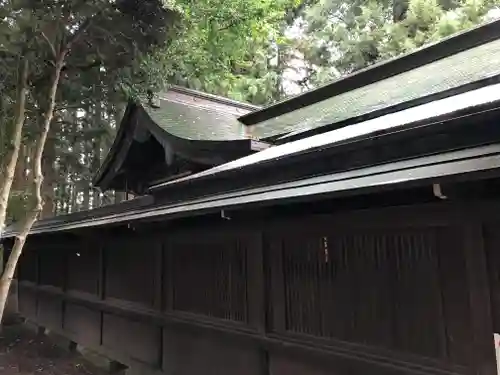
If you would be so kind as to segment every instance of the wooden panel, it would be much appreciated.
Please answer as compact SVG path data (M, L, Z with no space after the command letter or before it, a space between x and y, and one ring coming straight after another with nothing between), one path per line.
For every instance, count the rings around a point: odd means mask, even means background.
M261 360L257 348L239 346L231 342L226 342L220 341L206 337L198 333L182 333L175 331L165 331L164 336L164 346L163 355L164 371L169 374L184 375L200 374L207 375L257 375L261 374Z
M157 279L157 264L161 262L161 243L147 238L132 237L106 246L105 251L105 274L106 280L104 293L106 298L113 298L142 304L148 307L154 307L156 303L156 286L161 282Z
M173 309L228 320L243 322L247 321L246 248L246 247L228 234L228 236L200 236L192 235L175 241L171 245L173 267Z
M97 295L99 290L99 245L92 242L86 242L85 240L67 250L68 264L68 282L67 289L69 290L88 293L90 294Z
M446 273L461 273L464 281L465 269L463 259L463 247L447 245L457 234L437 228L360 228L356 230L353 223L353 229L340 232L327 228L322 232L301 235L299 230L291 230L284 236L271 242L279 246L273 252L279 254L281 262L271 266L271 280L284 280L284 285L271 285L271 293L276 296L274 289L284 291L284 311L281 317L275 315L273 323L276 331L340 340L419 355L460 364L472 364L466 357L456 357L455 352L469 349L470 326L467 285L455 289L450 296L443 294L443 288L449 288L442 282L442 269ZM454 309L454 322L448 327L445 318L451 305ZM273 301L273 311L280 311L279 297ZM282 266L284 276L272 276ZM427 329L421 329L424 320ZM462 305L457 304L458 300L463 301Z
M63 305L61 299L52 296L41 294L38 300L38 305L37 322L49 329L60 330L62 329L62 307Z
M45 245L38 249L39 257L39 281L41 285L48 285L56 287L63 288L65 276L65 249L59 244L57 245Z
M38 279L38 255L35 247L28 241L25 246L19 260L18 271L18 277L20 281L29 281L33 283L37 283Z
M154 367L160 366L161 329L153 324L148 324L108 314L104 314L103 327L103 345L115 351L124 353L134 359L148 364Z
M472 341L470 307L468 296L468 281L466 275L466 264L464 252L464 240L461 234L462 232L460 228L442 228L438 239L440 251L439 253L440 275L441 291L443 298L443 313L446 324L447 338L447 345L448 359L453 363L464 365L470 365L472 362L472 353L471 349Z
M101 313L79 305L71 303L66 303L64 318L64 329L74 337L78 337L79 343L87 346L96 348L100 345L101 337Z
M37 310L37 296L35 292L20 285L19 286L18 290L19 296L18 294L19 302L19 310L21 314L27 318L32 320L36 320Z

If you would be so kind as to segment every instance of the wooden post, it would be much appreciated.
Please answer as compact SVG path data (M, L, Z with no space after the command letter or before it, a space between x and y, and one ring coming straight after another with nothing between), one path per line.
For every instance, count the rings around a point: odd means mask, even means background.
M107 238L105 238L103 242L99 247L99 279L98 290L99 298L101 301L105 299L106 291L106 254ZM102 345L103 343L103 336L104 312L102 311L99 313L100 317L99 340L99 344Z
M247 261L248 299L248 307L249 323L256 328L261 336L266 336L267 330L267 313L268 309L267 304L265 272L264 241L264 234L260 230L242 237L239 241L246 240L245 246ZM260 366L259 367L260 374L269 374L269 356L267 350L261 347L259 351Z
M473 348L473 355L476 374L481 375L488 375L497 373L495 350L494 347L494 334L491 313L489 284L487 277L487 272L483 234L481 222L476 222L472 223L466 220L463 230L464 236L464 248L469 294Z

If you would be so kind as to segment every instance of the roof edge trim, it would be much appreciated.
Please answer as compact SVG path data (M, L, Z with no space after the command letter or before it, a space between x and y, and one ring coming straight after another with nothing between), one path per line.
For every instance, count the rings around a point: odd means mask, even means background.
M196 90L174 85L167 87L166 92L170 91L174 91L180 93L212 101L231 106L237 107L251 111L259 110L263 107L249 103L238 101L228 98Z
M130 119L137 106L135 102L129 100L124 114L118 126L117 133L112 145L92 181L92 186L97 187L102 191L104 191L108 188L105 186L109 183L111 168L116 167L116 163L117 157L125 142L130 131ZM128 151L129 145L125 145Z
M228 208L236 208L251 204L269 205L279 201L299 200L311 197L351 192L361 192L376 188L401 186L407 184L430 181L438 182L450 178L472 173L482 173L494 170L497 176L500 166L500 144L467 149L438 155L427 156L385 165L366 168L278 184L262 188L253 188L245 191L219 194L214 196L157 207L149 207L106 215L89 217L71 222L59 220L51 225L51 219L46 224L42 221L37 223L30 234L65 231L65 230L94 227L102 225L124 223L137 220L170 216L172 218L188 215L200 215ZM15 227L7 230L3 238L15 236L17 232Z

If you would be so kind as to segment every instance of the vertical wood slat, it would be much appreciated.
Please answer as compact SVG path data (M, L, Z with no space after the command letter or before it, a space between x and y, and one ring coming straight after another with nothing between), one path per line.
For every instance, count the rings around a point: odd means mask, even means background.
M106 240L101 244L99 246L99 278L98 291L98 295L101 300L104 300L106 292L105 293L106 283Z
M249 320L249 323L261 333L265 333L266 329L266 317L265 313L266 309L265 303L266 299L265 294L264 265L263 242L263 236L262 232L253 233L245 238L245 243L247 258L248 292L248 300L247 304Z
M270 262L270 274L272 281L271 280L272 312L273 315L272 320L272 330L279 333L284 333L286 329L285 296L284 274L283 265L283 243L279 240L274 238L269 242Z
M151 245L152 249L155 253L155 257L156 261L154 265L155 269L153 270L154 274L154 284L155 290L153 304L153 308L161 312L165 303L164 300L164 262L165 264L164 255L164 245L162 240L159 238Z
M442 286L440 277L439 253L441 250L439 247L439 235L437 229L433 234L433 245L435 248L435 257L430 254L431 258L431 267L434 271L431 276L432 278L432 283L437 286L433 291L435 299L436 297L438 311L436 318L441 322L438 326L439 332L436 333L437 339L437 350L442 358L448 358L446 331L446 322L444 312L444 305L442 295Z
M35 257L36 265L36 285L40 285L41 283L41 271L40 273L41 261L40 256L41 252L37 251L35 251L36 253L36 259ZM37 250L39 249L34 248Z
M443 319L446 323L446 349L447 357L450 362L466 366L471 366L472 360L470 359L471 355L470 344L472 342L470 325L471 321L468 297L468 282L466 278L466 271L465 258L463 246L463 238L456 234L462 232L460 227L453 226L438 229L437 238L437 246L440 250L438 255L439 280L441 287L442 309Z
M466 268L469 291L469 297L471 313L471 322L473 345L473 357L475 362L476 374L481 375L486 375L495 374L497 370L494 347L489 286L487 276L483 230L481 223L474 223L466 222L463 229L464 237L464 248L466 263Z
M160 236L156 236L155 247L156 257L155 284L156 289L154 297L154 308L158 311L164 311L165 302L165 272L165 240ZM159 369L164 369L164 360L163 353L164 337L165 333L163 327L158 326L157 356L158 362L157 364Z
M63 264L63 278L62 289L63 293L67 293L69 288L69 271L70 273L69 264L69 257L70 257L69 253L72 251L79 251L76 249L77 243L71 242L67 245L71 248L65 248L62 256L64 257ZM64 330L65 328L66 312L66 308L67 302L63 300L61 303L61 325L60 329Z
M106 238L102 243L100 241L99 250L99 288L98 292L100 300L104 300L106 297L106 248L108 242ZM99 315L99 346L103 345L104 327L104 312L100 310Z
M174 308L174 274L173 253L174 249L171 242L167 238L163 243L164 264L164 269L163 282L167 285L164 285L164 293L165 293L163 310L168 311L172 311Z
M39 286L41 285L41 254L44 252L36 251L37 256L36 257L36 268L37 272L36 277L36 285ZM35 303L35 317L38 318L39 302L39 297L37 293L34 293ZM38 247L34 249L38 250Z

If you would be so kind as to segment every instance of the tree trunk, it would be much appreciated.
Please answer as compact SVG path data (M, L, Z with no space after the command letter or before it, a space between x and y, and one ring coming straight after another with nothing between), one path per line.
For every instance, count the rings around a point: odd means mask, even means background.
M18 159L16 164L13 183L11 189L17 192L22 192L26 191L27 187L27 182L28 182L26 173L27 171L27 146L23 144L20 148Z
M44 182L42 188L42 193L44 201L43 209L40 217L45 219L53 216L55 211L55 186L57 179L55 168L56 152L55 138L56 136L55 132L51 131L50 137L48 137L42 160L42 171L44 178Z
M27 237L43 208L42 189L43 176L42 167L42 157L54 112L56 95L61 73L67 50L62 50L55 62L55 66L49 90L49 96L48 107L45 111L43 125L40 133L36 142L35 155L33 161L33 170L34 180L33 193L35 200L33 209L27 214L20 231L16 236L15 242L12 250L10 254L4 271L0 280L0 321L2 321L10 287L20 257ZM25 89L25 79L23 83L24 90L22 100L24 104L26 94ZM11 172L14 173L15 163L13 163ZM19 151L19 144L17 150L17 155ZM26 69L27 72L27 63L25 63ZM27 73L22 76L26 77Z
M105 135L100 134L99 136L93 138L90 145L91 149L89 154L90 160L90 170L92 176L96 176L101 164L101 152L103 141ZM93 123L98 129L102 129L104 121L102 117L102 112L100 107L101 103L97 103L94 107L92 113ZM91 208L93 209L97 208L101 206L101 197L100 190L95 187L93 187Z
M22 137L22 131L25 120L25 116L27 89L27 81L29 70L29 65L28 60L26 57L20 62L19 73L20 79L18 85L18 92L16 102L12 147L12 149L7 157L7 161L3 176L0 181L0 236L2 234L6 220L7 208L11 189L14 178L15 170L19 156Z
M71 190L71 206L70 213L76 212L78 211L78 207L77 202L79 191L78 189L78 185L74 178L72 179Z
M83 197L81 210L86 210L90 209L90 189L88 185L85 180L85 184L83 188Z
M126 110L127 104L126 102L120 102L115 105L115 109L114 116L116 130L118 130L118 129L123 118Z

